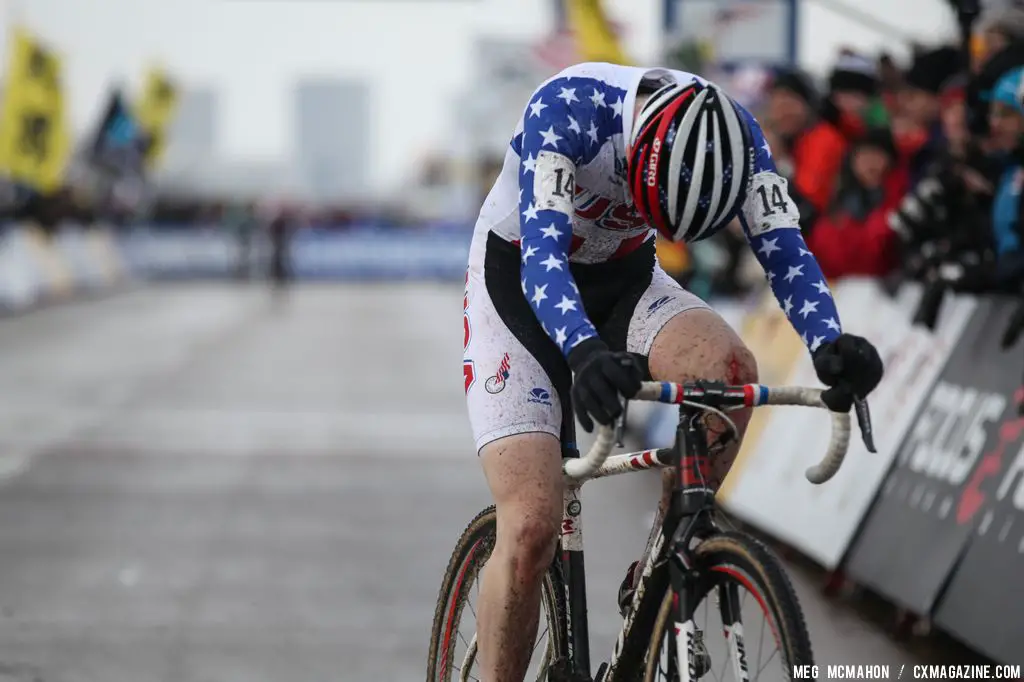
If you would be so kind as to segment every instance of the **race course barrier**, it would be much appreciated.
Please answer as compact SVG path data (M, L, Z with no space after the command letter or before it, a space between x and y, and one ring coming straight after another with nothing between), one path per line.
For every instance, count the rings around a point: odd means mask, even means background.
M1017 302L998 298L947 294L934 331L911 324L922 290L909 284L892 297L871 281L848 280L833 287L845 331L867 336L878 348L886 367L885 377L870 399L877 453L869 453L855 434L843 467L834 479L820 486L808 483L802 473L826 447L830 422L811 410L771 410L762 430L720 494L723 506L746 522L802 552L827 569L842 569L848 578L885 596L893 603L926 617L984 654L1005 663L1021 663L1020 645L1024 640L1024 593L1017 584L1024 573L1024 419L1018 413L1018 398L1023 398L1024 348L1003 352L998 344ZM805 351L785 379L785 383L820 385Z
M464 277L472 232L471 225L426 225L409 227L363 225L336 229L305 227L297 229L289 240L288 263L292 276L302 280L375 281L416 280L460 281ZM257 236L251 254L245 254L243 245L237 236L214 225L183 228L142 226L119 237L119 245L127 262L136 274L157 278L232 277L242 269L268 272L271 248L265 235Z
M36 226L8 224L0 227L0 310L11 312L23 310L42 303L68 299L81 294L104 290L126 280L127 273L113 234L108 228L96 226L87 229L77 226L65 226L50 236Z
M843 468L833 480L816 487L802 473L822 452L829 437L829 422L816 410L770 409L760 411L719 496L725 510L798 550L827 569L836 570L936 624L996 661L1021 664L1020 644L1024 642L1024 593L1017 584L1024 573L1024 419L1018 412L1024 366L1024 340L1008 352L998 345L1017 302L1001 298L946 295L934 331L911 324L922 294L919 286L907 285L892 296L871 280L840 281L833 290L844 328L873 340L882 356L887 372L870 399L878 453L869 453L855 434ZM102 228L65 227L52 237L27 226L7 226L0 234L0 307L9 311L105 288L134 276L184 278L237 274L242 248L236 237L214 227L177 230L137 229L116 234ZM291 242L292 268L298 278L368 281L406 279L462 282L471 238L469 230L447 227L387 228L365 226L346 230L302 229ZM819 385L807 352L770 295L731 319L757 358L763 383ZM257 260L266 264L266 244Z

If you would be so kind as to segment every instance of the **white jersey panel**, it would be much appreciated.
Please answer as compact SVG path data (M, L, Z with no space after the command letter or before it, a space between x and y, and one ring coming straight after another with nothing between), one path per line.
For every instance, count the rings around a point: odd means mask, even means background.
M626 146L632 122L637 90L642 78L674 78L681 82L691 82L698 77L684 72L596 63L573 65L539 86L538 93L555 80L568 79L567 85L580 85L563 89L565 103L569 113L562 122L568 132L553 128L552 135L578 135L582 145L582 158L576 160L574 211L572 223L573 240L569 261L581 263L600 263L615 257L624 244L634 245L639 237L653 238L653 232L635 210L626 183ZM518 241L521 236L519 208L520 170L524 160L516 150L524 128L522 119L518 124L507 152L504 165L481 210L476 226L475 241L481 242L491 230L507 241ZM616 125L599 125L591 113L596 109L609 111ZM538 108L534 105L524 109L524 119L544 113L545 106ZM579 116L572 115L579 108Z

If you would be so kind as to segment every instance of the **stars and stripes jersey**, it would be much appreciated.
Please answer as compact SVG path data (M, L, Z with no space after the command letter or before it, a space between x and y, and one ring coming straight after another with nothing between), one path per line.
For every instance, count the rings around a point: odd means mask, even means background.
M698 76L676 70L630 67L600 63L583 63L568 68L543 83L531 96L506 152L503 168L484 203L475 228L473 251L483 250L490 231L521 248L521 287L545 331L566 356L579 343L598 334L585 312L568 265L606 262L629 254L656 235L634 208L626 179L626 154L640 82L706 82ZM779 176L760 126L749 112L740 110L750 126L756 153L750 181L737 217L778 301L792 324L812 351L841 332L839 317L819 266L801 236L797 207L788 194L786 179Z

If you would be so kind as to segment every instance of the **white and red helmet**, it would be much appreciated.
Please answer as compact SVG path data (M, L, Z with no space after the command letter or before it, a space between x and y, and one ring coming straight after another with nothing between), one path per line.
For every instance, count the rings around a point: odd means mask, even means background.
M745 196L754 161L753 137L748 124L735 103L718 87L709 83L692 82L688 84L671 83L655 91L638 113L627 155L627 177L635 206L648 223L668 240L692 242L711 236L736 215Z

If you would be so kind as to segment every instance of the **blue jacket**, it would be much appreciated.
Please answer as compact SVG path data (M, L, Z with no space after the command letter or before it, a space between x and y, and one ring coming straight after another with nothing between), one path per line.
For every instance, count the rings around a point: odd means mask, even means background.
M992 229L993 245L997 258L997 264L995 276L997 286L1009 285L1024 279L1024 249L1022 249L1021 226L1022 209L1021 196L1024 189L1024 166L1020 153L1007 158L1007 163L999 178L992 209Z

